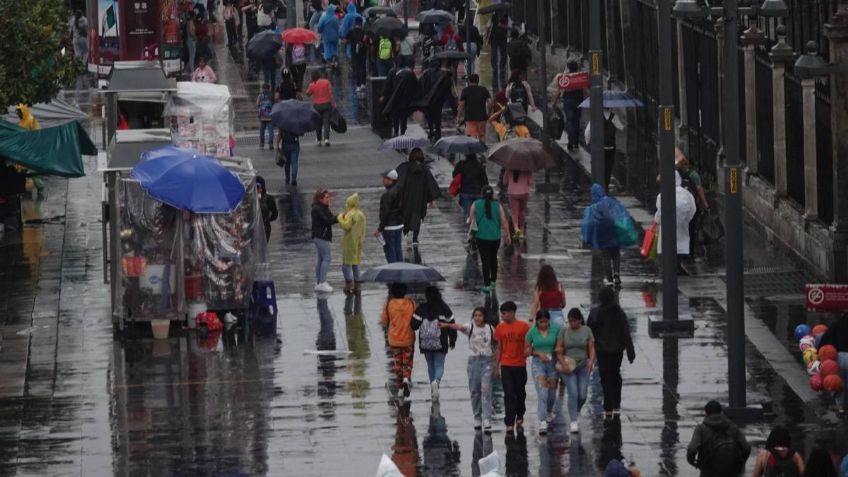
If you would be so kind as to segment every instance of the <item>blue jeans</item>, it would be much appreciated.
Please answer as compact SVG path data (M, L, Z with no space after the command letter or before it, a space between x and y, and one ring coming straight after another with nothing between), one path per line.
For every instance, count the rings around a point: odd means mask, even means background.
M839 352L837 358L840 369L840 373L843 383L848 383L848 352ZM848 409L848 393L843 386L843 391L842 391L836 395L836 401L838 406L843 409Z
M273 148L274 144L274 127L272 126L270 121L266 121L260 120L260 131L259 136L260 144L260 148L264 147L266 129L267 131L268 141L269 147Z
M266 60L262 62L263 76L264 82L270 85L272 91L276 88L276 78L275 74L277 69L273 59L270 60Z
M331 259L331 255L330 242L317 238L313 238L316 248L317 253L315 269L316 284L324 283L326 280L328 270Z
M540 422L546 420L549 415L554 415L557 408L557 391L556 378L558 378L558 373L555 368L555 360L552 359L546 362L541 361L538 357L534 357L531 362L531 371L538 398L537 403L537 416Z
M358 282L360 279L360 268L358 264L355 265L343 264L342 269L343 275L345 280Z
M477 43L473 43L465 42L465 50L471 57L465 61L466 71L466 75L470 75L476 73L476 68L475 63L476 63L478 47Z
M383 247L387 263L402 262L403 260L402 235L402 228L395 230L383 230L382 234L385 244Z
M563 329L565 325L564 315L562 309L547 309L550 317L550 322L552 325L554 324L561 329Z
M472 408L475 419L479 419L490 421L493 413L493 391L492 387L493 363L493 358L489 356L469 356L468 360L467 369Z
M578 365L572 373L568 374L562 374L562 378L564 379L568 394L567 405L570 418L570 422L576 422L580 412L587 399L589 380L589 373L585 360L582 364Z
M186 38L187 54L188 56L187 61L190 74L194 72L195 67L196 49L197 46L196 41L190 38Z
M460 193L459 198L460 205L463 211L463 217L468 220L469 212L470 208L474 201L478 199L480 195L476 194Z
M580 112L579 107L580 101L565 99L564 97L563 102L563 109L565 116L565 129L567 133L568 144L575 147L578 145L580 121Z
M428 374L430 382L436 381L440 382L444 373L444 365L446 354L440 351L425 351L424 354L428 369Z
M282 151L286 159L286 164L284 168L285 178L286 176L286 182L292 181L296 182L297 178L300 147L299 143L281 143Z

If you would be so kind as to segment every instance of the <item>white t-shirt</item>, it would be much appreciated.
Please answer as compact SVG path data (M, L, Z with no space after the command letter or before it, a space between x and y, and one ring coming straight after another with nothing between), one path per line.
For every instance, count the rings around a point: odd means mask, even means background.
M462 332L469 336L469 348L472 356L480 356L489 357L493 356L493 350L492 346L493 342L494 331L492 325L486 324L482 326L477 326L473 323L464 325Z

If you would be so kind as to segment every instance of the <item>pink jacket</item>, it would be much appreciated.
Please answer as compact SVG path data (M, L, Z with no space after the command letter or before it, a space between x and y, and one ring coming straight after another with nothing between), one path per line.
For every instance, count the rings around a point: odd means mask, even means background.
M504 174L504 179L507 184L507 195L528 195L530 191L530 188L533 182L533 173L524 171L519 172L518 182L514 180L512 170L507 169Z

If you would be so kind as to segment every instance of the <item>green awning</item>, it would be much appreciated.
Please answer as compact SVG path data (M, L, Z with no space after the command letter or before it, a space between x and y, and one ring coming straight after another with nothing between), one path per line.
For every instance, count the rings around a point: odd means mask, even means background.
M85 173L81 155L97 155L97 149L82 126L75 120L62 125L36 130L27 130L6 121L0 121L0 157L23 166L40 174L68 177L83 177Z

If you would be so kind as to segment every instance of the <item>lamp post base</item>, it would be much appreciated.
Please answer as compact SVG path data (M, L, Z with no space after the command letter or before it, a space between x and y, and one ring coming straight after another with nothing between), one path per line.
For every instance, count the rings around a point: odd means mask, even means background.
M732 407L728 406L723 409L724 414L732 421L738 425L743 424L763 421L767 415L771 414L771 407L765 403L742 407Z
M665 320L658 316L656 317L649 317L648 330L649 336L653 338L667 338L671 337L690 338L694 337L694 320L687 317L681 317L675 320Z

